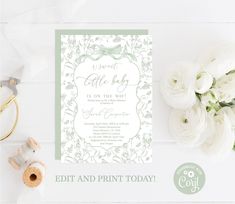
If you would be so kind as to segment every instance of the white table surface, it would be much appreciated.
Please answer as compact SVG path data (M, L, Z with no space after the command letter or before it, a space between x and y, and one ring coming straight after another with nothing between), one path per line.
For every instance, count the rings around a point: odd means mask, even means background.
M23 30L29 26L34 30L41 30L47 34L50 41L54 42L54 29L61 28L70 28L74 29L87 28L148 28L153 37L153 126L153 163L142 165L76 165L62 164L54 159L54 88L55 84L54 75L54 66L53 45L50 49L52 59L50 66L35 77L22 82L19 86L20 121L16 131L10 138L0 144L0 203L15 203L22 184L19 174L8 165L7 159L24 140L29 136L36 138L41 144L40 158L44 160L47 165L47 171L45 185L44 203L109 203L113 202L132 203L188 203L192 202L205 203L213 202L222 203L230 203L235 202L235 153L221 163L215 163L206 158L198 149L187 149L177 146L167 130L169 109L162 99L159 90L159 80L164 69L167 69L167 65L177 60L196 60L199 55L208 48L216 44L235 42L235 1L231 0L218 1L214 0L123 0L115 1L111 0L85 1L82 7L75 12L76 16L66 20L60 21L54 18L37 17L27 14L37 8L54 7L57 0L0 0L0 23L5 26L10 24ZM128 174L152 174L157 176L157 182L150 184L115 184L111 183L97 184L84 183L80 184L61 184L55 183L55 175L64 175L71 175ZM199 163L206 173L206 185L200 193L188 196L177 191L173 184L172 177L177 166L187 161ZM25 14L33 17L25 19L20 17ZM12 21L17 19L17 23L13 25Z

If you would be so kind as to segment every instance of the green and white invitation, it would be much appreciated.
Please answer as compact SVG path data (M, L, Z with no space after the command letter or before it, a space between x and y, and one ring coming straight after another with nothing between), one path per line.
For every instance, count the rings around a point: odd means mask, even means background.
M151 141L152 143L152 39L146 30L57 30L56 33L56 158L68 163L146 163L151 162L152 158Z

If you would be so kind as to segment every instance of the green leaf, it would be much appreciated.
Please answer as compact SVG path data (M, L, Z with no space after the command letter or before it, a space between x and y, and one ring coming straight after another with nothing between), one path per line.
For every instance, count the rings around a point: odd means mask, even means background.
M209 106L206 106L207 113L208 112L212 111L210 110L215 110L217 112L223 107L219 104L221 103L215 102L217 103L211 103L213 102L209 101Z
M235 69L233 70L232 70L225 74L227 75L235 73Z
M200 100L198 101L201 101L201 97L202 95L198 93L196 93L196 97Z
M216 100L216 98L215 94L211 91L210 90L210 94L214 100L215 98Z
M213 82L211 87L214 87L216 83L216 79L214 78L213 77Z
M223 107L231 107L235 105L235 99L232 100L232 101L228 103L224 102L219 102L220 106Z

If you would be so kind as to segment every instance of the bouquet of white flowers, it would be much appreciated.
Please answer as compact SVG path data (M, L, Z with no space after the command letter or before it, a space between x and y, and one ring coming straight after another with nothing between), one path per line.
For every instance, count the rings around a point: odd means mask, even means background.
M195 147L200 147L204 153L217 158L222 158L230 153L234 147L235 138L234 134L235 122L235 46L227 46L212 54L206 63L196 64L183 62L175 63L161 81L161 92L167 104L173 108L169 118L169 126L170 132L175 138L177 142L186 146Z

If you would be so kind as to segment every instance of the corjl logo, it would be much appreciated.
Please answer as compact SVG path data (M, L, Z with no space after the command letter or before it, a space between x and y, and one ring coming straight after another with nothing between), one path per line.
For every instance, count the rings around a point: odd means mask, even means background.
M205 174L201 167L198 165L194 163L187 163L183 164L176 169L174 176L174 182L177 189L181 192L185 194L194 194L199 192L203 187L205 183Z

